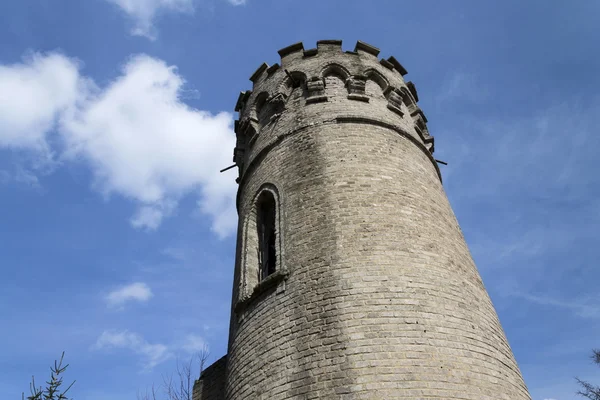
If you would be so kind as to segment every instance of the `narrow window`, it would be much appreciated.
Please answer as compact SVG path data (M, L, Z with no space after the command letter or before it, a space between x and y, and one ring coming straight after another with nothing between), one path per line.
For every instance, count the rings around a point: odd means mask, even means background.
M281 244L281 231L280 198L276 187L271 184L264 184L259 190L256 196L244 211L245 217L242 240L241 265L238 298L242 303L272 286L262 286L261 282L265 281L274 283L284 276L277 273L284 270L282 265L283 255ZM275 280L266 279L270 277Z
M259 244L258 248L259 264L259 281L263 280L275 272L276 268L277 255L276 248L276 207L275 200L271 193L265 192L261 197L257 205L257 224Z

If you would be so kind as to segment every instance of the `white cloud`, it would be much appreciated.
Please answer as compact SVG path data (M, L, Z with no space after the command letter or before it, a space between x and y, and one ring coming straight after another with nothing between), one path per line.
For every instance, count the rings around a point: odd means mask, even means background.
M14 178L16 182L23 184L35 189L39 189L41 187L37 176L31 171L21 168L17 168Z
M0 65L0 100L0 148L13 148L25 150L34 150L47 158L51 153L46 139L48 132L54 128L57 117L60 113L74 106L81 95L86 93L85 80L81 79L78 71L79 63L75 60L58 53L41 54L36 52L26 55L22 63L9 65Z
M243 5L246 4L247 0L227 0L229 3L235 6Z
M145 228L149 230L156 230L161 223L163 219L164 215L161 209L156 207L147 206L145 207L141 207L136 214L131 220L132 225L137 228Z
M187 335L184 340L175 344L168 345L157 343L153 344L144 339L141 335L127 330L105 330L99 337L96 342L92 347L95 350L128 349L142 358L142 365L145 370L149 370L161 363L175 356L177 352L182 350L189 354L208 353L208 346L206 342L202 337L192 334Z
M97 350L106 349L128 349L139 355L143 358L143 363L144 369L148 370L165 361L173 356L168 347L162 344L151 344L138 334L126 331L105 330L97 340L93 348Z
M457 184L470 187L459 192L466 197L477 198L492 196L497 199L498 193L521 191L538 192L539 197L545 197L548 191L557 190L564 190L569 186L576 190L579 185L591 186L591 182L584 181L581 171L585 170L598 141L593 129L597 125L600 106L600 97L584 103L574 98L562 101L524 117L504 119L474 117L466 119L450 120L443 144L438 147L447 154L450 165L444 167L443 172L452 171L461 177L461 181L448 179L447 184Z
M181 248L175 247L167 247L161 251L162 254L171 258L177 261L183 262L187 259L187 255L185 250ZM1 178L0 176L0 180L1 182Z
M135 25L131 32L133 35L146 37L152 40L156 39L156 30L153 24L155 17L162 11L180 13L194 13L194 0L106 0L121 8L123 11L133 19Z
M212 228L221 238L236 230L235 194L236 185L232 177L220 174L219 170L231 162L231 154L235 143L232 114L223 112L216 114L188 107L180 98L185 82L174 67L160 60L144 55L133 56L123 67L121 75L105 88L99 88L90 80L79 74L77 62L62 55L52 54L34 54L21 64L0 68L0 92L16 93L17 99L13 101L5 95L0 102L0 147L31 150L42 156L59 151L61 161L86 161L94 175L93 187L103 195L118 194L135 201L140 207L130 222L137 228L156 229L163 219L174 212L180 198L190 193L199 195L199 209L212 217ZM56 130L61 140L62 149L50 148L48 137Z
M477 76L471 73L459 72L454 72L452 76L446 80L444 84L440 89L435 98L436 104L438 107L442 107L446 105L446 103L458 100L463 102L478 103L485 100L489 97L490 92L486 87L481 85L477 80Z
M525 293L513 292L511 296L519 297L537 304L544 306L548 306L567 309L571 310L574 314L582 318L600 318L600 309L598 299L596 296L583 296L574 300L565 300L544 296L534 295Z
M112 307L122 307L126 302L130 301L147 302L153 295L151 290L145 283L137 282L119 288L109 293L105 299L108 305Z
M0 184L4 184L15 183L23 185L35 190L42 189L38 178L35 173L22 167L23 166L17 166L14 171L0 170Z
M181 348L188 353L193 354L197 353L208 352L208 345L205 340L201 337L197 335L190 334L186 336Z
M213 229L222 237L235 229L235 213L234 204L235 182L219 174L220 165L229 164L235 141L232 126L232 115L228 113L213 115L208 112L192 109L180 101L179 92L185 82L174 67L167 66L163 61L142 55L131 59L123 68L123 75L97 96L87 101L84 108L76 116L64 122L64 133L72 156L82 157L88 160L93 167L97 188L105 194L116 192L141 203L142 207L133 221L134 226L156 228L163 216L168 215L180 197L193 190L203 194L200 204L202 210L214 217Z

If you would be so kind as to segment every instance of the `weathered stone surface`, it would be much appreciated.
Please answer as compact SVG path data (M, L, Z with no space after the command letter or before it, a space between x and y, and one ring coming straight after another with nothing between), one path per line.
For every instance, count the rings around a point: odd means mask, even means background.
M280 93L286 101L275 120L261 118L252 141L240 140L245 131L238 131L240 185L238 195L239 228L224 399L230 400L257 399L417 399L526 400L530 398L494 308L482 282L442 186L438 167L432 156L433 139L425 129L426 120L416 110L416 90L404 82L405 69L395 60L379 62L376 47L359 43L357 52L342 52L340 41L320 41L308 56L300 43L280 51L282 68L254 77L252 94L240 97L240 120L251 120L258 98L272 98ZM279 267L285 271L285 278L259 289L245 287L248 257L256 253L245 232L258 193L267 183L278 190ZM326 99L321 102L309 102L311 87ZM348 97L358 91L370 101L357 101ZM348 80L358 76L367 78L364 86ZM220 395L201 399L220 400Z
M220 400L225 398L225 386L226 372L227 356L224 356L203 371L199 379L195 381L193 389L193 400Z

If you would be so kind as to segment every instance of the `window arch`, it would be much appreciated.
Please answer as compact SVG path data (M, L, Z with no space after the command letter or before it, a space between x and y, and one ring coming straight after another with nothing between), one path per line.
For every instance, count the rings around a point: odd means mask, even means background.
M339 64L334 63L330 63L323 68L322 69L319 75L320 77L325 78L329 76L335 76L344 81L351 75L349 71L346 68Z
M334 98L337 96L344 96L348 94L345 83L350 76L349 71L341 65L334 63L327 64L320 72L319 75L323 83L324 95L330 98Z
M378 71L374 69L370 69L365 72L366 77L367 76L368 80L374 81L380 87L382 92L386 90L389 85L389 84L386 78Z
M262 281L275 272L276 268L277 255L276 242L276 206L274 196L268 191L264 191L259 198L256 207L256 220L258 239L258 244L257 248L259 269L258 274L258 280Z
M253 113L252 117L258 122L261 127L265 125L268 118L268 107L267 100L269 97L269 92L261 92L256 98L254 105Z
M307 78L306 74L300 71L290 71L285 79L281 83L278 88L278 92L285 92L288 96L294 89L299 88L306 82Z
M306 96L307 92L307 88L306 84L307 80L306 74L302 72L298 71L291 71L287 77L282 81L278 87L277 92L285 95L286 99L293 102L299 98Z
M417 107L412 95L409 92L405 87L401 87L400 90L403 100L406 105L408 109L410 114L412 114L415 110L416 112Z
M372 97L379 98L385 98L384 94L388 86L389 86L387 80L379 71L373 70L368 70L365 74L367 78L365 89L366 94Z
M249 298L262 283L274 275L278 275L282 270L282 243L280 203L279 193L274 185L267 184L262 186L253 200L247 214L244 232L242 273L240 285L241 295L240 300Z

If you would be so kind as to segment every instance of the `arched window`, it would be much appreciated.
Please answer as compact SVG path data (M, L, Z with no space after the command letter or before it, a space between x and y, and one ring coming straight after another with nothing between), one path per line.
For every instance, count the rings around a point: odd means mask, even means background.
M283 256L282 249L280 202L278 191L274 185L266 184L261 188L247 211L245 222L242 250L242 266L239 290L239 301L245 303L258 294L287 277L287 273L284 269L282 263Z
M258 240L258 266L259 264L258 278L259 282L263 280L275 272L277 263L276 221L276 204L272 193L268 191L264 191L259 198L256 207L257 230Z
M385 91L389 85L385 77L375 70L369 70L364 74L367 76L366 89L365 91L368 96L376 98L384 98Z

